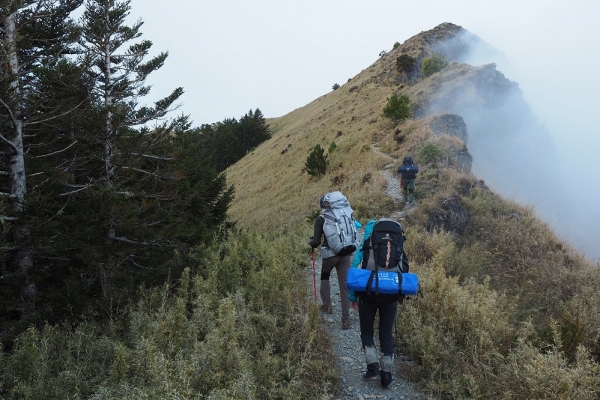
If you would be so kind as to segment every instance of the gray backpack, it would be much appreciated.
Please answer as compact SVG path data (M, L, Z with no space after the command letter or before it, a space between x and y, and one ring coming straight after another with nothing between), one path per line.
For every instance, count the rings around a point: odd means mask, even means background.
M355 252L359 245L359 236L356 228L352 210L346 197L340 191L335 191L325 195L323 199L323 204L322 215L324 219L323 231L328 243L328 247L322 248L321 253L323 258L328 258L334 255L341 256L349 255Z

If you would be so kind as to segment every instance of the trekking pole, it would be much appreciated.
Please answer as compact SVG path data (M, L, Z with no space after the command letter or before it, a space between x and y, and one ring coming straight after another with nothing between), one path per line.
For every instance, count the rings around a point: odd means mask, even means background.
M312 257L313 277L313 287L314 301L317 302L316 285L316 270L315 261L314 248L312 248Z

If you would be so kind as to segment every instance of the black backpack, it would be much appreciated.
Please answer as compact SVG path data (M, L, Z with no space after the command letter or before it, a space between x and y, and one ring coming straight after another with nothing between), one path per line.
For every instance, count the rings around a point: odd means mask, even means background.
M362 268L372 270L380 269L389 270L396 270L400 272L409 272L408 260L403 248L405 238L401 224L394 220L386 218L381 218L375 222L370 237L363 243L363 255Z
M405 157L403 160L403 165L399 166L397 170L399 174L401 174L404 179L415 179L417 174L419 170L417 165L414 165L412 157Z
M370 236L363 242L363 259L361 268L375 271L371 276L367 284L367 288L370 288L365 292L357 292L357 295L364 296L369 296L370 301L377 299L377 302L385 302L399 300L399 295L378 294L378 270L394 271L399 273L404 272L409 272L409 262L403 248L405 237L400 223L394 220L386 218L381 218L375 222ZM376 280L375 293L370 290L373 278Z

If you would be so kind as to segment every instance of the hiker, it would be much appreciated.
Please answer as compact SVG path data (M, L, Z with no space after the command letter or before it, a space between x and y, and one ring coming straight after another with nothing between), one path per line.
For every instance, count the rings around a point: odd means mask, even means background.
M404 157L402 165L398 167L398 172L401 176L400 181L400 188L403 189L403 193L404 201L409 205L413 205L414 203L415 179L418 172L418 166L414 165L412 157Z
M328 193L321 198L319 204L322 210L321 214L315 219L313 236L309 239L308 243L313 249L321 245L322 266L319 291L322 303L320 307L321 311L332 314L332 303L329 279L332 269L336 269L340 291L342 312L342 329L350 329L351 325L350 312L350 302L346 285L347 273L352 261L352 255L358 246L359 238L356 228L361 226L353 217L352 211L346 198L340 191ZM334 229L327 228L332 225ZM343 240L339 241L341 236Z
M378 281L374 283L373 274L377 277L377 271L402 272L408 272L408 261L403 249L404 236L401 225L396 221L384 218L369 221L365 227L363 241L356 253L353 261L352 268L361 268L373 271L364 287L375 285L376 290L357 291L349 290L349 297L352 309L358 310L361 342L363 348L367 369L362 378L368 380L374 380L380 377L381 386L388 389L392 382L392 371L394 360L394 346L392 332L399 302L403 301L404 296L400 294L389 294L379 293ZM379 361L378 354L374 340L374 324L378 313L379 317L379 340L381 355L381 365ZM383 239L378 243L377 238Z

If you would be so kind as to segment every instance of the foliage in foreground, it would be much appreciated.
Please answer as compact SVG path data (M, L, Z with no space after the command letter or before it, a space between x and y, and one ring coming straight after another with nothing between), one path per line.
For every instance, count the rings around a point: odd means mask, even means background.
M558 240L549 227L539 221L531 209L501 199L472 178L446 169L427 167L422 172L417 183L418 190L430 193L421 199L420 208L410 215L405 223L409 230L406 251L412 261L412 269L419 274L424 297L403 303L399 316L397 346L415 362L412 371L432 398L571 399L596 399L600 390L600 307L600 295L596 289L600 283L600 272ZM447 225L435 225L435 220L459 216L457 208L450 213L445 209L451 196L470 217L464 229L459 231L449 230Z
M513 324L510 319L514 304L510 300L490 289L488 283L477 284L472 280L462 285L458 283L458 278L448 277L443 268L430 266L420 270L421 282L426 296L405 304L400 315L403 322L400 335L403 346L418 363L416 369L430 394L437 398L566 399L596 399L600 386L600 364L590 355L590 350L583 346L578 346L574 360L569 360L562 348L565 337L561 337L558 325L554 326L553 332L555 344L545 343L541 346L534 340L537 336L536 328L528 322Z
M121 399L126 398L163 399L167 398L256 399L304 399L336 394L337 376L329 351L330 346L318 324L318 315L311 298L306 293L305 279L300 268L300 261L289 254L299 254L299 250L283 240L270 241L251 233L239 233L228 237L222 244L211 249L208 256L186 270L177 287L166 285L161 289L143 290L139 302L104 326L91 322L75 326L31 328L18 337L14 351L0 358L0 395L5 399L81 398Z

